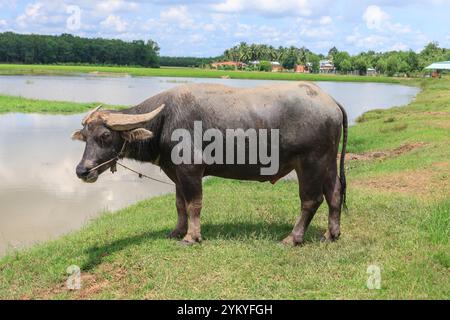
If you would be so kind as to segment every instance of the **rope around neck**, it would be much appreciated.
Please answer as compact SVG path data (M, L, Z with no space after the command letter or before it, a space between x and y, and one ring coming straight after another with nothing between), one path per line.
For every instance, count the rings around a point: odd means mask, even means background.
M123 164L117 161L116 164L117 164L122 167L134 173L138 174L139 178L146 178L150 180L151 180L165 184L169 185L174 186L174 184L148 176L135 170L130 168Z

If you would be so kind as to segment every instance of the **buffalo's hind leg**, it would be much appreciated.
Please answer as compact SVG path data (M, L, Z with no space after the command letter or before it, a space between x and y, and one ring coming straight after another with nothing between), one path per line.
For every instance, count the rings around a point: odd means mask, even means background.
M324 185L324 191L326 200L329 207L329 216L328 229L324 235L322 240L329 241L334 241L338 239L340 235L340 221L342 202L341 188L341 184L339 178L337 174L336 161L333 160L333 164L332 169L328 171L329 173Z
M305 233L309 225L317 210L323 202L323 184L325 175L323 162L320 158L312 157L301 160L296 170L299 182L299 191L301 203L301 214L296 223L291 234L283 240L283 243L287 245L298 245L303 243Z
M187 233L188 229L188 218L187 214L186 201L182 192L181 188L178 184L176 187L176 205L178 216L178 220L176 228L167 236L170 238L175 239L179 239L185 237Z

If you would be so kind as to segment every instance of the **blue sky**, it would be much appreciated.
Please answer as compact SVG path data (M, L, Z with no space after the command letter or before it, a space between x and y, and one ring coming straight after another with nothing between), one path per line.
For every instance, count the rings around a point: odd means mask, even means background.
M327 53L332 46L354 53L371 49L377 51L412 49L418 51L429 41L438 41L441 46L450 47L450 0L402 0L392 1L382 0L360 1L338 0L167 0L148 1L104 0L93 1L85 0L0 0L0 31L13 31L21 33L55 34L70 33L82 36L117 38L126 40L141 39L152 39L159 43L162 55L185 56L217 56L226 49L242 41L287 46L305 46L318 53Z

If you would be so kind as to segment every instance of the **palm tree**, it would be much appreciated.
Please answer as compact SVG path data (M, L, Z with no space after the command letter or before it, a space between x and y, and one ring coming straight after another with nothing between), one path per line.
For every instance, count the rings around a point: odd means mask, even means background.
M250 47L250 56L251 56L250 60L255 61L255 60L259 60L260 52L261 54L260 46L255 44L252 44Z
M272 61L276 59L277 55L276 49L272 46L269 46L268 51L269 56L269 60Z
M251 57L251 48L248 46L246 42L241 42L238 48L239 56L239 62L248 62Z
M297 59L297 63L299 64L306 65L308 61L307 52L305 48L303 47L298 50Z
M279 46L279 47L276 51L276 59L277 61L282 62L287 58L288 54L288 49L285 48L281 46Z

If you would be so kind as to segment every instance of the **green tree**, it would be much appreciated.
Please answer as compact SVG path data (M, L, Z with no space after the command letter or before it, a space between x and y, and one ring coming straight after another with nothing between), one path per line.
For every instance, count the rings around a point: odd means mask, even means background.
M377 63L375 67L377 71L383 74L387 72L387 63L386 59L382 58L380 58Z
M42 63L46 64L55 63L75 63L98 64L131 65L138 65L148 67L158 67L159 52L159 48L155 41L137 41L127 42L120 40L82 38L67 34L63 34L59 36L18 34L10 32L0 33L0 61L12 63Z
M361 74L363 75L367 73L367 69L369 66L368 59L363 55L359 55L354 58L352 63L353 65L354 70L356 70Z
M410 72L410 66L406 61L402 60L401 60L398 66L398 71L402 73L406 73Z
M295 55L291 54L289 54L282 62L283 68L288 69L293 69L295 66L297 62L297 57Z
M409 66L409 70L412 71L420 70L419 69L419 60L418 56L414 51L410 50L409 50L406 57L406 61Z
M260 60L259 70L262 71L268 72L272 71L272 65L270 61L262 60L261 62Z
M346 61L351 64L351 63L349 60L351 59L350 54L344 51L340 52L337 52L334 56L333 61L334 65L338 71L343 71L345 72L350 70L343 70L342 64L345 60Z
M397 56L393 55L392 55L387 59L386 64L386 71L389 76L393 76L397 73L399 72L399 68L400 62Z
M320 60L321 60L320 56L316 55L311 53L311 54L308 55L308 60L311 64L312 66L311 68L313 73L317 73L319 72L320 64Z
M340 64L340 71L347 72L349 72L353 70L353 67L350 59L344 59Z
M308 61L307 50L303 47L299 49L297 55L297 64L306 65Z
M332 61L335 57L337 53L338 55L339 51L336 47L334 47L329 50L327 58L330 59L332 59Z

